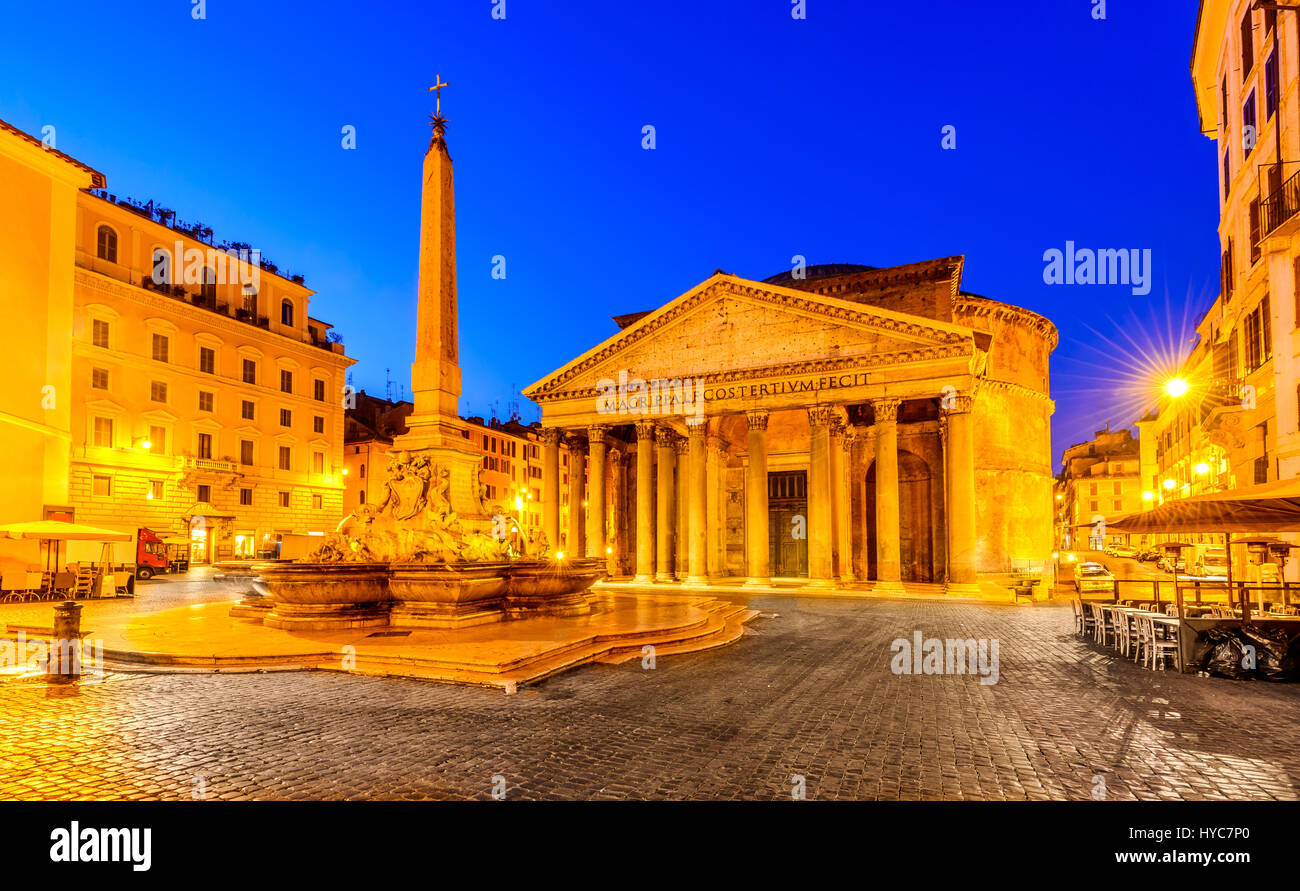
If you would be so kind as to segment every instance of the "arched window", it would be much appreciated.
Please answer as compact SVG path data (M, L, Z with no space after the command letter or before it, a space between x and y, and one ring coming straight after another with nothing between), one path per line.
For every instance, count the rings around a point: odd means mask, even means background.
M365 479L366 473L366 468L365 464L360 464L360 477Z
M97 257L113 263L117 263L117 233L107 225L100 225L97 231Z
M201 296L207 300L215 302L217 281L216 274L211 268L205 267L203 271L203 277L200 290Z
M364 489L359 492L359 504L366 504L366 493Z
M281 312L281 321L283 325L291 326L294 325L294 308L293 304L290 300L286 299L282 301Z

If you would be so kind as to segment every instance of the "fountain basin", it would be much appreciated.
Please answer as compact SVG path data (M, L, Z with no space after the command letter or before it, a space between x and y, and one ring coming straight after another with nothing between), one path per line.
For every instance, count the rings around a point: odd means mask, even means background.
M268 563L253 566L261 586L271 596L272 606L262 619L266 626L291 630L324 630L387 625L391 599L388 580L389 570L385 563Z
M523 618L541 615L554 616L576 616L590 614L591 608L584 593L607 572L602 559L577 559L553 563L534 561L520 561L511 566L504 610L508 618Z
M500 621L504 618L503 605L512 567L508 561L489 562L433 564L399 563L392 565L389 581L389 591L393 604L388 618L391 625L404 627L447 628L463 627Z

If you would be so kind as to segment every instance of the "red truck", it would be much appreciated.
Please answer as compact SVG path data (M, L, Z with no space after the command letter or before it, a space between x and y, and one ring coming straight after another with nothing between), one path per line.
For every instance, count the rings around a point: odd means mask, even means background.
M148 580L157 574L169 572L171 568L165 545L162 538L147 528L140 528L137 537L136 568L136 578L143 580Z

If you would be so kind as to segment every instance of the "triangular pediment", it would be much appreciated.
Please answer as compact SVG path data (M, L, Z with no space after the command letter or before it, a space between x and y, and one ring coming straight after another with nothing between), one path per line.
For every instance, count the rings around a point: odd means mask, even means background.
M971 354L974 335L969 328L719 273L524 390L532 398L592 389L622 373L647 379L728 376L764 369L780 370L812 362L896 364Z

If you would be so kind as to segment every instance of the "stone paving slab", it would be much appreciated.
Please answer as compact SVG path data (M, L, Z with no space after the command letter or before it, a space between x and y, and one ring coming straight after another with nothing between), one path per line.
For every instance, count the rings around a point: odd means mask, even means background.
M641 660L583 667L507 696L493 690L318 672L227 675L120 675L70 692L17 682L0 683L0 798L320 799L490 799L496 776L503 776L510 799L790 799L796 776L804 777L808 799L1087 800L1102 783L1108 800L1294 800L1300 796L1300 687L1149 672L1074 636L1068 607L1017 607L933 601L854 601L772 597L749 601L761 616L733 646L661 660L649 671ZM971 675L896 675L890 670L891 642L919 630L928 636L999 639L998 684L982 685Z

